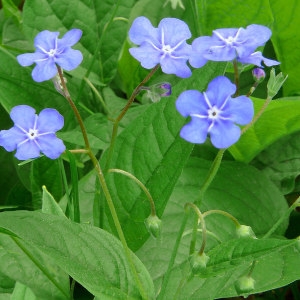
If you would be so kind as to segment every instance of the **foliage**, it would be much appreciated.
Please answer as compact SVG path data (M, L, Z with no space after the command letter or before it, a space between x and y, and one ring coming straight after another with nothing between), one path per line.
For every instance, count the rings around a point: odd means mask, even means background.
M299 158L300 106L300 85L298 51L300 40L298 32L300 4L293 0L287 6L285 0L238 1L220 0L94 0L3 0L0 12L0 129L7 130L13 125L9 117L12 107L29 104L38 114L45 108L55 108L64 118L64 127L57 135L69 149L56 160L43 157L22 162L0 148L0 299L216 299L262 293L262 299L268 291L290 285L300 279L299 215L295 209L298 205L300 164ZM137 97L118 124L117 118L134 90L149 73L128 52L134 46L127 36L132 23L139 16L147 17L155 28L166 17L178 18L188 24L192 37L187 44L202 35L209 36L214 29L247 27L252 24L265 25L272 30L271 41L259 49L265 57L280 61L275 70L289 76L282 88L270 103L266 102L268 81L271 68L265 67L266 79L255 88L252 99L256 114L264 111L254 123L242 130L241 138L226 151L215 149L209 140L199 145L193 145L180 137L180 131L187 122L176 110L175 103L181 93L187 90L205 91L214 78L224 75L234 82L235 71L229 63L212 61L197 69L190 66L192 77L179 78L158 68ZM33 42L36 35L45 29L63 35L74 28L82 30L82 38L71 48L81 51L84 59L78 68L63 73L71 96L83 120L90 146L88 150L74 113L64 95L64 87L55 86L52 81L36 82L31 78L32 67L21 67L16 59L18 55L35 51ZM247 94L254 84L250 66L243 69L239 79L240 95ZM156 100L160 98L157 86L172 86L172 94L153 104L145 95L153 92ZM207 259L199 272L189 264L196 252ZM240 225L250 226L254 233L240 238L236 232ZM157 238L144 222L149 216ZM95 171L98 162L104 173Z

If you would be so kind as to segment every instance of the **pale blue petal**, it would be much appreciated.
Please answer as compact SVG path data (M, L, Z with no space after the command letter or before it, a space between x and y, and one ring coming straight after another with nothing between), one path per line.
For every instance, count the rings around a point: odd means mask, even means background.
M69 48L67 49L55 59L55 61L61 68L65 70L70 71L76 68L82 62L83 58L82 53L78 50L76 50Z
M28 53L22 54L17 56L17 60L20 65L24 67L32 65L37 60L42 60L47 58L48 56L49 55L40 52L37 52L33 53Z
M272 66L280 64L278 61L265 58L260 51L258 51L253 53L248 56L238 58L238 61L244 64L252 64L257 66L262 67L261 62L263 61L266 66Z
M161 53L162 52L158 51L148 44L143 44L138 48L130 48L129 51L132 56L141 63L142 66L147 69L151 69L160 63Z
M202 93L196 90L188 90L181 93L176 101L176 108L182 116L187 117L191 115L192 114L207 115L208 106L207 106L203 96Z
M14 151L17 147L18 144L27 139L27 138L26 134L16 127L12 127L12 128L8 130L4 130L0 131L0 146L4 147L6 151L10 151L8 152Z
M207 119L202 119L194 117L193 117L189 123L183 126L183 127L180 132L180 136L184 139L192 143L195 143L200 144L205 142L207 136L207 132L209 125Z
M133 22L131 27L129 31L129 37L132 42L138 45L139 45L146 41L150 41L154 42L156 46L158 46L157 44L159 40L159 33L158 29L153 27L150 21L145 17L141 16L141 17L136 18Z
M40 155L40 150L38 146L34 141L35 140L29 140L28 138L28 141L24 143L22 143L17 149L17 153L16 151L15 157L20 160L25 160L39 157Z
M224 103L228 98L229 97L235 93L236 89L236 87L227 77L223 76L219 76L215 78L209 83L206 93L206 94L212 106L215 105L220 109Z
M190 69L186 64L186 59L175 59L168 56L166 56L160 61L162 70L165 74L174 74L178 76L178 77L185 78L189 77L193 74L192 73Z
M44 50L48 52L53 49L56 49L56 39L58 38L59 34L59 32L51 32L47 30L45 30L41 32L35 37L34 44L35 48L40 50L42 51Z
M76 44L80 39L82 35L82 30L78 29L72 29L66 33L62 38L58 40L58 49L64 48L66 47L70 47Z
M184 21L174 18L166 18L162 19L158 26L159 31L161 36L164 40L160 41L165 45L171 45L169 46L174 47L178 44L190 38L191 38L191 33L188 26Z
M54 77L57 73L57 68L52 58L46 59L48 60L38 62L32 72L32 76L34 80L34 81L39 82L45 81L50 79Z
M15 125L22 128L28 132L30 128L31 129L34 128L35 119L36 117L35 111L32 107L25 105L20 105L13 107L10 113L10 116L13 121Z
M212 144L217 148L222 149L227 148L234 144L236 142L237 142L240 137L241 132L240 128L236 125L229 121L218 121L220 122L215 122L215 123L209 132Z
M56 110L51 108L46 108L41 111L38 117L37 123L37 127L39 134L48 132L52 132L53 133L63 128L64 124L64 119L62 115Z
M251 99L245 96L240 96L235 98L231 98L228 102L226 108L226 114L230 116L231 117L233 122L238 124L241 125L245 125L251 122L252 119L254 115L254 108Z
M197 68L199 68L206 64L207 60L204 56L209 50L209 49L212 45L212 41L211 37L207 36L203 36L195 39L192 44L192 51L190 56L189 61L192 67Z
M48 134L46 135L40 136L36 139L40 147L42 153L46 156L52 159L56 159L57 158L64 152L66 148L62 141L58 138L57 138L55 134Z

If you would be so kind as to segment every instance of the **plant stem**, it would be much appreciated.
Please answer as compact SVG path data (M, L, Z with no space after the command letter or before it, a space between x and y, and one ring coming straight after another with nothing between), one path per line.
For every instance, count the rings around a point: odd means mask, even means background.
M196 202L197 206L200 206L201 203L204 195L207 189L215 177L216 174L219 169L224 153L227 150L225 149L220 149L212 164L207 177L206 178L200 190L200 199L197 201Z
M119 123L122 119L126 113L143 86L153 75L158 69L160 65L156 65L147 75L141 82L134 90L129 99L127 103L117 118L115 119L112 132L112 136L109 148L105 167L104 169L105 173L108 171L112 157L118 130Z
M133 175L130 173L126 171L119 169L109 169L108 172L111 173L118 173L126 176L130 178L137 183L144 192L146 195L149 201L151 210L151 214L152 216L156 216L156 210L154 201L150 193L143 183Z
M63 77L62 70L58 67L57 67L59 75L65 96L71 107L74 112L81 129L82 133L84 139L87 152L94 166L101 186L111 213L118 235L124 249L126 257L138 288L143 299L147 299L146 293L144 289L140 280L132 258L130 250L128 247L121 225L116 212L115 207L104 177L102 170L98 161L96 157L93 153L90 146L86 130L82 119L77 108L71 98L64 79Z
M214 214L219 214L227 217L234 222L237 227L241 225L240 224L237 219L227 212L220 210L210 210L204 213L203 214L203 218L204 218L209 215Z
M157 298L157 300L163 300L168 299L165 297L166 289L167 285L171 275L172 268L174 264L175 260L178 250L180 243L181 238L183 234L188 218L188 213L186 210L185 213L181 223L181 226L178 232L178 234L175 243L168 266L166 273L165 271L165 276L164 276L161 288L160 293Z

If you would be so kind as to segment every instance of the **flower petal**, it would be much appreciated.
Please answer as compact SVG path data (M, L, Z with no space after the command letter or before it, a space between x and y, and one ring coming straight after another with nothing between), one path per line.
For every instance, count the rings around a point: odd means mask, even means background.
M0 146L4 147L6 151L10 152L15 150L16 149L18 144L27 139L26 134L16 127L12 127L12 128L8 130L4 130L0 131Z
M193 41L192 46L192 51L190 56L189 61L192 67L197 68L199 68L206 64L207 60L204 56L204 55L209 49L212 45L212 41L211 37L207 36L203 36L198 38L197 38Z
M238 61L244 64L252 64L257 66L262 67L261 62L263 61L266 66L272 66L280 64L278 61L265 58L260 51L258 51L253 53L248 56L238 58Z
M29 130L34 128L35 121L36 117L35 111L32 107L25 105L20 105L13 107L10 113L10 116L14 123L19 127L23 128L24 130L28 132Z
M164 45L171 45L169 46L174 47L177 45L190 38L191 38L191 33L188 26L184 21L174 18L165 18L160 21L160 22L158 26L159 31L161 36L163 40L162 41Z
M190 69L186 64L186 59L174 59L168 56L166 56L166 57L162 59L160 63L161 65L162 71L167 74L174 74L182 78L186 78L192 75L192 73Z
M55 134L46 134L48 135L43 135L38 137L37 140L40 146L41 150L42 153L46 156L52 159L56 159L57 158L64 152L66 148L61 139L57 138Z
M47 58L48 56L45 54L40 52L36 52L34 53L28 53L22 54L17 56L17 60L20 65L25 67L28 66L32 65L37 60L42 60Z
M46 108L41 111L38 117L37 123L37 127L39 134L41 133L45 133L49 132L53 133L61 129L64 125L64 119L62 115L56 110L51 108Z
M209 132L212 144L217 148L222 149L227 148L234 144L236 142L237 142L240 137L241 131L239 127L231 122L232 121L225 121L221 120L223 121L216 122Z
M206 94L212 106L215 105L220 109L224 103L228 98L229 97L235 93L236 89L236 87L227 77L223 76L219 76L215 78L209 83L206 93Z
M34 40L34 44L35 48L39 49L43 51L43 50L48 52L53 49L56 49L57 45L56 44L56 39L58 38L59 34L59 32L51 32L47 30L45 30L37 34L37 35Z
M160 63L161 53L151 46L150 44L144 43L138 48L130 48L129 51L132 56L141 63L142 66L147 69L151 69Z
M34 81L39 82L45 81L50 79L54 77L57 73L57 68L53 60L54 59L49 58L49 59L42 61L38 62L32 72L32 76L34 80Z
M25 160L39 157L40 155L40 150L38 146L35 142L34 140L29 140L29 139L24 143L20 144L17 148L17 153L16 151L15 157L20 160Z
M156 45L159 40L159 33L158 29L153 27L150 21L145 17L141 16L141 17L136 18L133 22L129 31L129 37L132 42L138 45L148 40L154 42Z
M238 96L240 97L232 98L230 100L227 104L226 110L226 114L229 114L233 122L238 124L241 125L245 125L251 122L252 119L254 115L254 110L253 103L250 98L249 98L245 96Z
M77 43L80 39L82 35L82 30L78 29L72 29L66 33L62 38L58 40L58 49L64 48L66 47L70 47Z
M184 125L180 132L180 136L184 139L192 143L198 143L200 144L205 142L207 135L209 124L206 119L201 119L196 117L192 117L191 121L188 124Z
M188 90L181 93L176 101L176 108L182 116L187 117L191 115L192 114L207 115L207 111L208 107L201 92L200 92L196 90Z
M70 71L74 69L82 62L83 58L82 54L79 50L75 50L70 48L66 48L64 52L57 57L55 61L59 66L65 70Z

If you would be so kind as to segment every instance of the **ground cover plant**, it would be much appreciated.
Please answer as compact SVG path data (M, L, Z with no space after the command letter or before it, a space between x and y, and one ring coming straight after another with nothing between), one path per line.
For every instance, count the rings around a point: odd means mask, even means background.
M150 0L2 0L0 12L0 162L0 299L200 299L250 297L257 299L300 299L298 281L300 277L299 205L300 143L300 65L298 56L300 49L299 22L300 4L295 0L260 0Z

